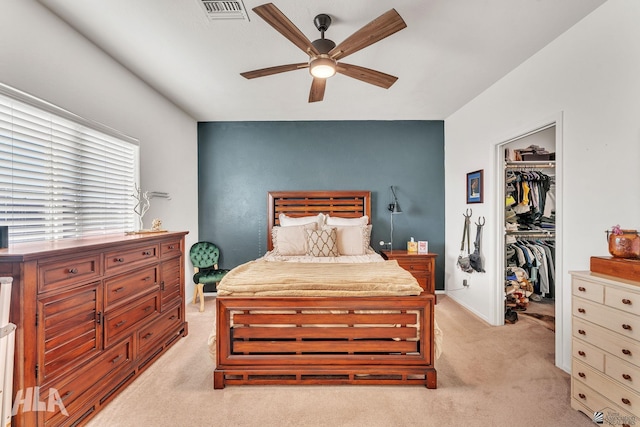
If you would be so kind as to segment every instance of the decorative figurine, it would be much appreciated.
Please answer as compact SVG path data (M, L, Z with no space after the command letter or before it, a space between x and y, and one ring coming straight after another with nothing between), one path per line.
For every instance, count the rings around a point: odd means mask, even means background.
M154 231L161 231L162 222L159 218L155 218L152 222L152 226L151 230Z
M150 207L150 201L148 191L142 191L140 187L135 184L135 189L136 193L131 195L133 197L137 200L137 204L135 206L133 210L138 216L139 227L139 231L143 231L143 217Z

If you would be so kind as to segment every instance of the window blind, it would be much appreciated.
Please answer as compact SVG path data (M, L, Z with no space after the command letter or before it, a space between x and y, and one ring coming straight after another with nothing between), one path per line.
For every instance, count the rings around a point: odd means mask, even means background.
M132 138L119 136L117 132L104 132L105 128L78 117L68 112L19 92L11 92L4 85L0 94L0 225L9 225L9 243L29 241L62 239L120 232L134 229L134 188L138 172L138 145Z

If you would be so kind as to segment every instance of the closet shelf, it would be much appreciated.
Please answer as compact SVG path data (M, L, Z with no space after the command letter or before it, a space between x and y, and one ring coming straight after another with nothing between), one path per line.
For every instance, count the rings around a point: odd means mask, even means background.
M505 162L505 167L508 168L555 168L555 161L550 160L548 161L509 161Z
M536 237L551 237L555 236L555 230L551 231L533 231L516 230L512 231L505 231L505 235L515 236Z

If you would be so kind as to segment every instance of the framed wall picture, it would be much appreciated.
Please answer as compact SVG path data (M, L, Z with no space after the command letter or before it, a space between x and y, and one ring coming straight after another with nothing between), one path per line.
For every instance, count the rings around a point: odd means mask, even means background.
M483 170L479 170L473 172L467 173L466 190L466 196L467 204L474 203L483 203Z

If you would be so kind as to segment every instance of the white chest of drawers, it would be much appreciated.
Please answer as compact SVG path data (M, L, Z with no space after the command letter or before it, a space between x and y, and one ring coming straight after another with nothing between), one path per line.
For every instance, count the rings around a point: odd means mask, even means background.
M595 413L601 412L606 421L611 421L618 425L633 425L640 422L640 286L632 282L608 276L598 275L588 272L572 272L572 362L571 407L583 412L593 419Z

